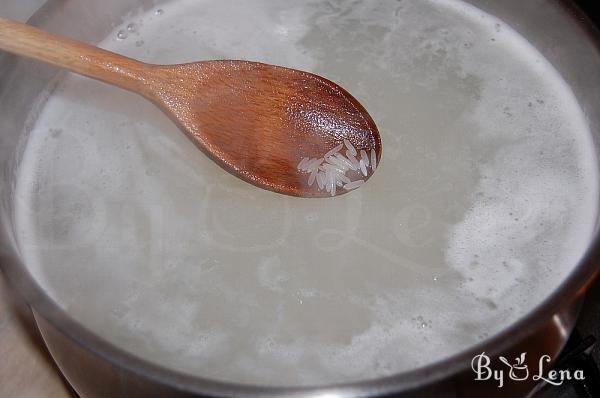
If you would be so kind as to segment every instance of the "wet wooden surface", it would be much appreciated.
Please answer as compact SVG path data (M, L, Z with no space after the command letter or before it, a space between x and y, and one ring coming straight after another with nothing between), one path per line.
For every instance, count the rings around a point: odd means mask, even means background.
M73 396L64 381L46 349L35 325L30 311L26 304L9 288L2 273L0 273L0 397L29 398L47 397L58 398L72 398Z

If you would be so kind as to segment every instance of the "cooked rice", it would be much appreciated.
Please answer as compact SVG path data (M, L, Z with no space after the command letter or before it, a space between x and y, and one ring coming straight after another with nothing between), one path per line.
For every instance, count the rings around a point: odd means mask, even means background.
M326 159L331 156L338 152L343 148L343 144L340 144L325 154L324 157Z
M323 190L325 186L325 184L324 179L325 175L323 172L319 171L317 174L317 178L316 176L318 186L320 190Z
M308 157L304 157L300 162L297 167L299 171L300 170L303 171L304 169L304 168L310 159Z
M350 177L349 179L345 174L338 174L337 176L338 180L346 184L351 183Z
M362 173L365 177L368 175L366 166L363 160L361 159L359 163L360 165L360 169Z
M352 164L354 168L354 170L358 170L360 166L359 167L359 162L354 155L353 155L347 151L346 154L346 156L348 159Z
M318 172L318 168L315 168L311 173L308 181L308 185L311 186L314 184L316 177L316 176Z
M331 159L337 159L345 165L347 169L357 170L356 169L356 168L352 162L341 154L340 153L336 153L334 157L330 158Z
M313 186L316 181L319 190L324 190L332 196L336 196L337 186L349 191L355 189L363 185L365 181L362 179L354 181L345 174L348 172L357 171L365 177L368 177L368 166L374 171L377 165L376 153L373 148L369 154L365 149L360 149L360 157L357 150L348 140L344 140L344 143L338 145L327 153L321 158L315 158L303 157L297 167L299 171L309 174L308 181L308 186ZM345 156L340 152L344 146L346 147Z
M364 149L360 151L361 159L364 163L366 167L369 167L370 163L369 161L369 157L366 151Z
M347 168L343 168L339 166L326 163L327 164L323 164L318 168L322 170L322 171L326 171L329 170L335 172L337 172L343 174L348 170Z
M372 149L371 152L371 167L374 172L376 170L377 164L376 153L374 149Z
M344 138L344 143L349 152L354 156L358 155L357 154L357 152L355 148L349 140L345 139Z
M364 180L356 180L344 186L344 189L349 191L350 190L356 189L364 184Z

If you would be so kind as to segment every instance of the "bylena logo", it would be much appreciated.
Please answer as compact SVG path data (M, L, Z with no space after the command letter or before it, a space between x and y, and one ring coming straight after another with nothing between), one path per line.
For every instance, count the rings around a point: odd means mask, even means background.
M509 375L510 379L517 381L523 381L529 379L529 371L528 367L525 363L526 353L522 353L520 357L515 358L515 365L510 364L508 360L503 356L499 357L500 361L510 368Z
M551 362L551 357L548 355L541 356L538 362L538 366L535 372L530 372L526 360L526 353L522 353L519 357L515 358L513 364L506 358L502 356L498 357L501 366L492 366L492 362L489 356L484 352L474 357L471 363L472 370L475 374L475 381L495 380L498 384L498 388L502 388L505 384L506 378L515 381L525 381L530 379L534 381L542 381L557 386L561 385L568 380L585 380L583 370L554 370L546 371L545 367Z

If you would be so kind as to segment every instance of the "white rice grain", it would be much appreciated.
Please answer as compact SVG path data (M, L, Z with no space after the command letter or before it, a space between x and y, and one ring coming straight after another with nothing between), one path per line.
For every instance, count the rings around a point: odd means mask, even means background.
M304 157L297 166L298 170L303 171L305 167L309 160L309 158L308 157Z
M336 160L337 159L345 165L347 169L357 170L355 169L357 169L353 162L350 161L350 160L340 153L337 153L335 156Z
M308 181L308 185L311 186L314 184L318 172L319 172L318 168L315 168L311 173Z
M317 174L316 178L318 186L320 190L323 190L325 186L325 173L321 172L323 171L318 171Z
M359 162L355 156L353 155L348 151L346 152L346 156L350 162L351 162L354 167L354 170L358 170L360 166L359 167Z
M340 144L325 154L324 157L326 159L331 156L338 152L343 148L343 144Z
M334 156L332 156L326 159L327 162L331 164L339 167L343 170L345 171L352 167L352 165L348 160L344 161L342 160L343 156L338 153Z
M371 167L374 172L377 166L377 162L376 153L374 149L372 149L371 152Z
M343 168L339 166L327 163L320 165L319 169L323 171L331 171L336 172L344 175L347 170L346 168Z
M344 138L344 143L349 152L354 156L358 155L357 154L357 152L355 148L349 140L345 139Z
M310 166L317 160L313 158L309 158L305 163L302 168L301 171L304 172L310 172Z
M338 181L343 182L341 183L347 184L351 182L350 178L349 178L344 174L338 174L337 177Z
M334 189L336 184L335 185L335 181L334 172L329 171L327 172L326 173L326 182L327 192L331 193Z
M361 159L364 163L366 167L369 167L370 163L369 161L369 157L366 151L364 149L360 151Z
M357 188L363 185L364 184L364 180L357 180L345 185L344 188L346 190L352 190Z
M319 158L321 159L313 159L306 167L306 171L311 173L321 165L323 161L323 158Z
M362 174L366 177L368 174L366 166L362 158L359 163Z

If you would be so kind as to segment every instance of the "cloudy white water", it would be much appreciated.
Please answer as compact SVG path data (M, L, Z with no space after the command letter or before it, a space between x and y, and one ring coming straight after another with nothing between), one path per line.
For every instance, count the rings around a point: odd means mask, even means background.
M18 192L22 205L17 214L25 257L37 279L77 320L113 343L144 358L184 372L227 381L273 385L305 385L362 380L414 369L458 352L501 330L537 305L568 274L584 252L594 226L597 191L597 166L586 121L572 93L551 65L505 24L463 3L451 0L359 1L292 1L177 0L128 18L99 46L149 62L172 63L210 59L248 59L314 71L342 84L366 106L382 131L383 159L376 173L362 188L339 198L321 200L292 198L266 192L235 179L206 158L153 106L132 94L83 78L68 75L53 93L37 120L25 155Z

